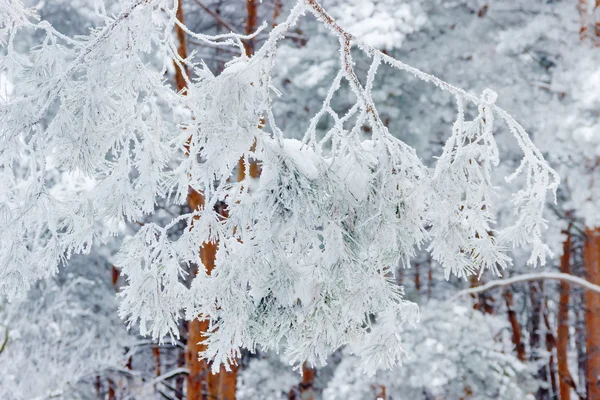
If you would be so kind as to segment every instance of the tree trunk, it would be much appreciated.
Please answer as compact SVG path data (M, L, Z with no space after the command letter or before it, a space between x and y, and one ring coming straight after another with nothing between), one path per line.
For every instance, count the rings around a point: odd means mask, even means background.
M187 57L186 33L179 25L175 25L176 34L178 41L178 54L180 58L184 59L188 58ZM176 71L175 76L175 80L178 91L180 91L186 88L186 82L185 77L189 76L187 68L184 64L183 68L184 70L182 72L179 62L174 62L175 69ZM184 21L183 4L184 0L179 0L178 7L176 14L177 19L184 25Z
M161 375L161 359L160 348L158 344L155 344L152 349L152 350L155 366L156 375L157 377Z
M539 288L537 283L530 283L530 289L531 315L529 328L530 334L530 347L531 351L530 356L530 360L537 363L541 357L542 342L544 337L542 334L543 302L543 288L542 283L539 283ZM548 372L546 364L537 371L537 377L542 383L536 394L536 399L541 400L549 398Z
M377 386L377 393L375 399L378 400L387 400L386 386L384 385L381 385Z
M107 400L116 400L116 395L115 384L113 380L109 378L108 381L108 391Z
M204 338L203 334L208 328L208 322L195 319L188 323L188 337L185 355L186 364L188 371L186 397L187 400L204 400L211 392L208 382L210 374L210 369L206 360L199 358L199 354L206 348L202 344ZM174 59L175 71L175 80L178 92L182 92L187 86L185 77L189 76L186 66L175 60ZM186 33L177 24L175 28L178 41L178 54L181 59L187 59ZM204 198L202 194L190 188L188 196L188 207L192 210L198 209L204 205ZM183 0L180 0L176 14L177 19L183 24L184 23ZM205 257L205 250L203 245L201 252L203 262ZM203 264L209 274L212 269L209 265Z
M477 295L477 300L474 305L473 309L481 311L487 314L494 314L494 300L492 296L488 293L482 292ZM470 287L476 287L481 285L481 283L478 279L477 275L471 275L470 280ZM475 299L475 295L471 296Z
M430 256L428 264L428 273L427 278L428 276L427 287L427 299L430 300L432 296L433 282L433 261Z
M586 337L587 359L587 373L588 399L600 399L600 386L598 380L600 373L600 294L590 291L585 291L586 315ZM600 228L596 228L592 229L586 228L586 239L584 249L584 262L586 270L587 280L595 284L600 284Z
M301 400L314 400L315 396L314 395L314 382L316 373L314 368L310 368L305 362L302 368L302 378L300 386L300 395Z
M420 264L418 261L414 266L414 281L415 289L418 294L420 294L421 285L420 272Z
M257 0L246 0L247 12L247 20L245 32L248 35L254 33L258 26L257 21ZM251 56L254 52L255 48L255 39L249 39L244 42L245 51L247 56Z
M557 355L559 382L559 398L562 400L570 400L571 387L573 387L574 383L568 367L568 353L569 331L569 305L570 287L569 283L565 281L560 281L560 287L559 306L557 320ZM567 230L567 238L563 244L563 253L560 259L560 272L570 274L571 244L571 239L570 232Z
M185 378L182 374L178 374L175 378L175 398L179 400L183 400L185 395L184 390L184 386ZM186 351L181 349L182 348L177 348L177 367L181 368L185 367L186 363ZM187 328L187 323L186 326ZM186 348L187 350L187 345Z
M514 302L512 292L508 288L504 293L504 297L507 309L508 318L511 325L512 331L512 341L515 347L517 354L518 359L524 362L526 359L526 355L524 343L522 341L522 336L521 327L518 321L517 315L514 309Z

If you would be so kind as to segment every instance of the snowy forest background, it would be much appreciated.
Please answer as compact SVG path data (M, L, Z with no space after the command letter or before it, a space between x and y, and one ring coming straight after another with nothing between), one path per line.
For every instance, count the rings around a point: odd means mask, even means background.
M562 178L554 200L549 180L526 193L544 205L541 239L553 257L545 259L535 225L501 255L456 266L442 244L453 239L436 231L448 202L428 217L432 226L405 233L413 239L398 244L398 254L373 257L384 267L385 287L354 274L334 278L355 286L357 295L340 296L329 312L341 320L306 316L293 322L329 332L356 308L369 313L368 322L399 339L393 350L365 339L355 346L346 326L337 341L317 338L312 342L278 326L275 310L256 317L264 331L214 344L214 367L196 356L205 350L203 333L214 328L194 315L220 315L219 333L235 328L234 320L251 321L243 308L227 308L225 292L234 291L226 280L192 283L202 264L209 275L220 256L218 241L197 240L190 232L205 221L193 211L210 198L213 182L236 182L233 189L214 188L213 215L229 230L230 250L253 242L266 253L274 251L253 236L239 238L245 211L276 222L284 214L298 212L291 226L321 218L310 205L321 198L306 196L273 205L265 215L258 204L235 212L235 205L266 188L263 180L278 173L259 160L258 152L276 152L277 147L259 134L239 141L234 128L209 125L221 134L200 145L191 139L216 108L255 120L251 129L286 132L284 147L302 175L314 184L320 175L314 153L296 146L306 131L325 138L338 116L364 106L351 84L343 82L335 93L329 89L340 72L340 42L328 25L308 13L282 35L276 54L269 58L270 33L288 19L296 0L192 0L172 1L88 0L0 0L0 291L0 399L327 399L352 400L375 399L600 399L600 292L556 273L568 274L600 286L600 18L600 7L592 0L325 0L319 2L342 28L384 54L485 99L478 107L459 102L459 114L491 126L489 88L498 93L496 104L521 123L547 162ZM354 70L370 93L366 98L377 105L378 120L393 136L412 146L427 168L434 169L457 120L457 96L397 68L382 67L372 74L371 54L354 48ZM158 184L139 172L144 180L119 193L103 183L93 202L69 202L94 191L94 180L110 183L114 172L91 151L102 148L102 159L114 149L104 145L128 129L178 131L178 152L215 172L206 179L193 166L173 167L173 194L146 189ZM481 226L493 245L495 232L488 225L514 220L513 197L544 164L509 182L503 179L520 166L524 148L506 126L499 126L478 161L491 179L478 178L476 191L485 189ZM191 255L163 259L158 267L158 297L145 296L132 259L150 257L139 253L135 237L150 254L156 250L151 225L169 226L168 241L192 243ZM247 56L258 54L274 66L267 86L275 95L269 97L235 86L250 82L229 77L246 67L230 62L240 55L239 43ZM164 143L140 140L131 147L136 167L155 168L157 161L138 155L147 152L168 164ZM390 326L370 309L402 293L403 318L416 320ZM111 45L101 49L91 46L133 3L130 26L114 28ZM358 213L378 198L365 195L367 185L358 178L347 183ZM301 293L311 293L311 281L291 270L288 276L265 271ZM384 127L368 121L352 132L367 143ZM355 239L391 247L385 220L379 233ZM242 276L255 259L240 256L232 260L231 275ZM460 292L494 281L522 276L526 278L473 293ZM39 204L37 181L62 202ZM211 306L179 304L188 289ZM279 127L275 129L267 113L254 113L252 106L267 103ZM340 170L347 176L364 173L357 163ZM297 257L311 251L301 242L289 252ZM486 166L496 144L499 155L496 169ZM331 93L325 117L313 120ZM364 159L369 163L376 153L363 144ZM228 155L227 146L241 149L242 159ZM183 24L171 23L166 10L172 10ZM204 184L188 190L187 176ZM257 235L282 228L267 223ZM373 215L365 211L361 226L369 226ZM429 202L426 194L410 199L418 204ZM127 114L145 115L133 122L121 118ZM155 39L167 26L169 41ZM162 81L171 94L151 88ZM206 237L221 238L211 224ZM176 270L170 278L159 275L168 267ZM120 163L117 150L105 163ZM171 278L184 289L170 292ZM88 219L82 209L89 206L96 218ZM261 286L250 279L253 297ZM208 83L192 91L194 79ZM370 300L353 301L368 292ZM404 194L420 190L408 185ZM98 108L97 117L84 111ZM372 362L384 368L364 368ZM48 243L57 248L48 256ZM230 39L234 46L217 44Z

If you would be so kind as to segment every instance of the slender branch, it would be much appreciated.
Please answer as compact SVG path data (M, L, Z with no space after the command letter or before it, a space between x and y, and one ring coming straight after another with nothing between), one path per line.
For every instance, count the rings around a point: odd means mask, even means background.
M6 347L9 337L9 331L10 330L6 329L5 336L5 338L1 346L0 347L0 354L2 354Z
M496 280L487 283L481 286L462 290L458 292L450 298L450 301L456 301L460 296L475 294L499 287L508 286L517 283L538 280L555 280L564 281L581 286L585 289L600 293L600 286L594 284L586 280L569 274L552 272L541 272L539 273L525 274L506 279Z
M202 8L218 22L231 32L235 34L235 31L232 26L225 21L220 15L213 11L199 0L193 0Z

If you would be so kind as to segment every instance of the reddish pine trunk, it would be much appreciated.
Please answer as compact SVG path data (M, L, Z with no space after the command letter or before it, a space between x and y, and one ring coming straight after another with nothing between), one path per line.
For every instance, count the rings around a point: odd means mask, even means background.
M108 395L107 400L116 400L116 397L115 384L113 380L109 378L108 381Z
M183 59L187 58L186 33L177 24L175 28L179 46L178 49L178 55ZM186 88L186 82L184 76L189 76L186 66L184 66L184 71L182 71L180 67L178 62L174 62L175 67L176 71L175 76L175 80L178 91L180 91ZM179 0L178 8L176 12L176 17L183 25L184 21L183 4L183 0Z
M586 336L587 358L587 373L588 395L588 399L600 399L600 385L598 379L600 375L600 294L589 290L585 292L586 314ZM584 262L588 281L597 285L600 285L600 228L586 228L586 240L584 250Z
M161 374L161 359L160 348L157 343L152 349L153 356L155 365L156 376L160 376Z
M189 372L187 377L186 400L204 400L211 391L209 390L208 379L210 375L210 369L206 360L199 359L199 353L205 349L202 343L204 338L203 334L208 328L208 322L195 319L188 324L188 337L185 358L187 368ZM186 67L181 68L178 62L174 61L176 71L175 76L176 87L179 92L183 91L186 87L186 83L185 76L189 75ZM196 210L204 205L204 196L191 188L188 197L188 207L192 210ZM187 58L186 35L184 31L178 25L175 28L179 44L178 49L178 55L183 59ZM176 14L179 21L184 23L183 0L180 0ZM205 264L208 273L211 272Z
M245 30L246 34L252 34L257 28L257 0L246 0L247 12L247 21ZM255 47L255 42L253 38L244 42L244 44L246 55L250 56L254 53Z
M427 298L431 300L432 295L433 283L433 262L430 258L428 265L428 272L427 279L428 277L427 286Z
M549 358L548 365L545 367L546 375L550 379L551 389L550 397L554 398L555 394L558 393L558 383L556 379L557 370L556 369L556 358L554 354L554 349L556 346L556 339L553 333L554 330L552 329L548 315L548 311L547 300L545 303L544 321L546 329L546 337L545 335L546 349L550 356Z
M381 385L377 387L377 393L375 399L378 400L387 400L386 386L385 385Z
M101 377L96 375L95 386L97 397L99 399L103 398L102 397L102 386Z
M542 347L546 335L542 335L542 327L544 312L544 304L543 283L530 283L530 299L532 310L529 327L530 333L530 345L531 351L530 356L530 360L537 363L541 359ZM543 382L542 386L538 389L536 399L546 399L550 396L548 381L549 376L548 367L545 365L540 367L537 373L537 377L539 381Z
M482 292L477 295L477 300L473 306L474 309L481 311L487 314L494 314L494 300L490 293ZM476 287L481 285L481 283L478 279L476 275L472 275L470 278L470 287ZM475 299L475 294L471 296Z
M415 263L414 270L414 282L415 288L417 293L420 293L421 286L420 271L420 263Z
M525 347L522 341L522 336L521 327L518 321L516 313L514 309L514 304L512 292L509 290L505 290L504 297L507 309L508 318L511 325L512 331L512 341L515 347L516 353L517 351L517 356L520 361L526 361L526 356Z
M570 287L569 283L565 281L560 281L560 288L559 306L557 320L557 355L559 382L559 398L562 400L570 400L571 388L574 384L568 365L569 320L569 305ZM568 274L570 273L571 243L571 237L569 232L567 232L567 238L563 244L563 253L560 260L560 272Z
M294 386L290 391L288 396L288 400L314 400L314 381L316 372L313 368L309 368L305 362L302 367L302 376L301 381L298 386Z
M302 378L300 386L300 395L301 400L314 400L314 383L316 372L315 374L315 369L311 368L304 362L302 369Z
M575 344L577 352L577 372L578 380L583 386L586 391L587 369L586 334L586 328L585 324L586 314L585 307L578 307L576 311L575 338ZM585 295L584 291L580 291L577 294L577 304L585 304Z

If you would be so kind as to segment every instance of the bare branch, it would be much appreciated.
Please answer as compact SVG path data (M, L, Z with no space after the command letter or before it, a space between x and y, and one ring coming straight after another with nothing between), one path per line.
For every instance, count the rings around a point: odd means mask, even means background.
M222 17L205 5L199 0L195 0L196 3L210 15L219 23L231 32L235 34L235 29L225 21Z
M600 286L591 283L586 280L569 274L552 272L541 272L539 273L525 274L506 279L492 281L480 286L459 291L454 296L450 298L450 301L456 301L460 296L475 294L499 287L508 286L517 283L538 280L555 280L564 281L581 286L587 290L589 290L600 293Z

